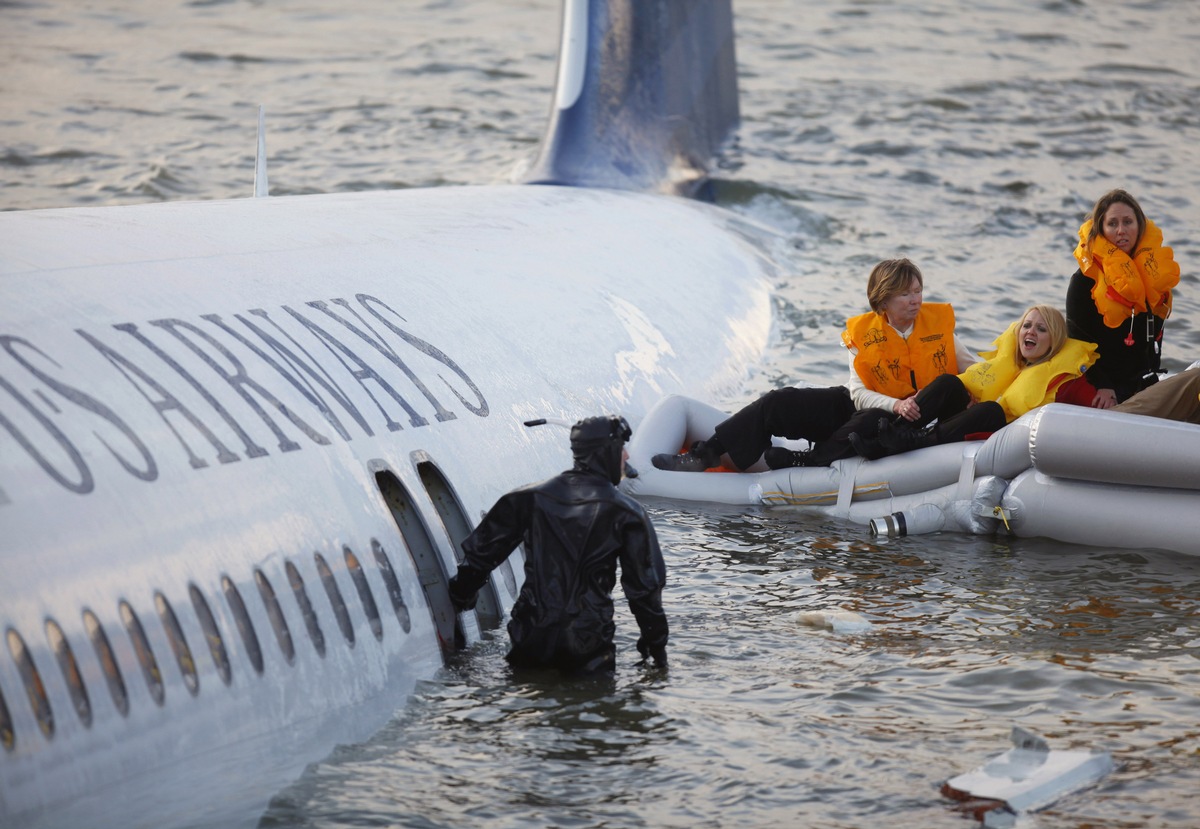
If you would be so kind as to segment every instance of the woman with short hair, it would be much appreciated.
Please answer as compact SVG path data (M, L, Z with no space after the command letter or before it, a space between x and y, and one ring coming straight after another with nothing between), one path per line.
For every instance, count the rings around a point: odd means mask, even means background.
M919 389L943 373L954 373L977 358L956 338L953 308L948 304L923 302L923 277L918 267L907 258L879 261L868 278L867 296L871 311L848 319L843 341L849 352L850 378L847 386L824 388L785 388L772 390L719 424L711 438L695 442L687 453L654 455L653 466L669 471L701 471L722 465L723 455L736 470L748 469L762 457L771 468L823 466L855 454L848 437L853 431L871 433L880 418L892 415L912 421L922 414L913 397ZM772 436L810 441L808 450L796 451L771 445Z

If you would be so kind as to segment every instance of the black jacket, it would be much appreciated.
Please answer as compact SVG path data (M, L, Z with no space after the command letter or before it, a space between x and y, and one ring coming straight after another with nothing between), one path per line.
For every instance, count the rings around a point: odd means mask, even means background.
M1106 326L1091 295L1094 281L1077 270L1070 280L1066 300L1068 331L1070 337L1097 345L1098 359L1084 375L1094 388L1114 388L1118 402L1122 402L1153 383L1157 382L1164 320L1147 312L1140 313L1116 329ZM1126 344L1132 336L1132 344Z
M609 464L600 458L593 468L577 459L576 467L541 483L514 490L501 498L462 545L465 559L451 583L451 593L457 603L465 604L484 583L488 575L522 542L525 550L525 579L508 625L511 643L508 661L517 666L554 666L568 671L592 670L613 664L615 649L612 593L619 561L622 587L641 632L638 650L664 665L668 626L661 601L666 569L652 524L639 503L619 492L602 470Z

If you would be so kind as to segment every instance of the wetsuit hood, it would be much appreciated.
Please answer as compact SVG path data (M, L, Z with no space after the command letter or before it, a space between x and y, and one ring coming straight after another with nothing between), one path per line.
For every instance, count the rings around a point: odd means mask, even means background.
M600 475L615 485L620 482L623 468L622 457L625 442L631 437L630 427L624 418L615 416L585 418L572 426L570 437L571 448L577 470L593 472Z

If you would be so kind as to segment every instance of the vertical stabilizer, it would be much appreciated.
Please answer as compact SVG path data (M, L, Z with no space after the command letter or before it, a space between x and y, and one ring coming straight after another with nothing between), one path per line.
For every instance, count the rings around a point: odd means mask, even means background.
M738 121L736 65L731 0L564 0L563 29L554 107L539 158L524 180L529 183L560 184L694 195L705 180L710 161Z
M258 119L254 189L254 197L266 197L269 193L269 187L268 183L265 132L265 114L264 107L260 105L258 109Z

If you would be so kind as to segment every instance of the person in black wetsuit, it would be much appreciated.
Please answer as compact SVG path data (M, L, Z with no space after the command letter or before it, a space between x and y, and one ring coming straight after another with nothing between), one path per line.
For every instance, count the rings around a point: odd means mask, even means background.
M641 505L617 489L627 456L623 446L632 434L623 417L593 417L576 422L570 431L574 467L542 482L517 489L501 497L461 546L465 557L448 589L457 610L474 608L477 593L491 572L523 541L525 553L525 579L507 627L512 645L506 657L514 667L553 667L574 675L613 671L615 664L613 591L618 563L625 597L641 631L636 645L643 658L665 668L668 625L662 606L665 566L653 526Z

